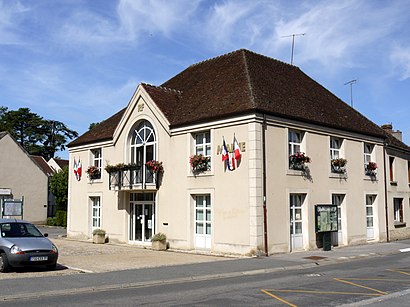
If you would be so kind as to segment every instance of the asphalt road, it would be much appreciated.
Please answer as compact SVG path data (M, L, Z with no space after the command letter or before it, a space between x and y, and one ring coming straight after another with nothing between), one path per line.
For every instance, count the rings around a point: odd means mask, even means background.
M19 295L19 283L11 280L0 284L0 292L5 293L16 293L15 297L3 300L2 305L9 306L28 304L35 306L75 306L92 305L115 306L119 305L126 306L144 305L153 306L163 305L170 306L220 306L338 306L346 304L353 306L405 306L410 300L410 257L408 253L397 254L329 265L319 265L312 268L288 270L279 272L253 271L247 274L217 274L218 265L212 272L212 264L208 264L207 275L192 277L190 270L194 266L165 267L152 269L134 270L96 274L87 274L68 276L56 276L45 278L29 278L24 280L26 292ZM223 265L228 266L239 260L226 261Z

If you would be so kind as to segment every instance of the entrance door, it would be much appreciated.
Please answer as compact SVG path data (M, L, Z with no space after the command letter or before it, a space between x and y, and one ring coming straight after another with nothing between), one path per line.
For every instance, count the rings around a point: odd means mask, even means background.
M371 240L374 239L374 204L376 196L374 195L366 195L366 213L367 233L367 240Z
M341 211L343 201L344 199L344 195L342 194L332 194L332 203L333 205L337 205L338 217L338 232L332 232L332 245L334 246L338 246L343 244L342 220L342 209Z
M130 200L130 227L129 240L139 242L150 242L152 237L154 233L155 217L155 208L154 197L153 193L144 194L140 193L131 193Z
M210 195L196 195L195 198L195 222L194 220L195 226L195 248L204 249L211 249L211 231L212 227L211 216L211 200Z
M302 206L304 199L304 194L290 194L290 224L291 246L291 251L303 249L303 243L302 222Z

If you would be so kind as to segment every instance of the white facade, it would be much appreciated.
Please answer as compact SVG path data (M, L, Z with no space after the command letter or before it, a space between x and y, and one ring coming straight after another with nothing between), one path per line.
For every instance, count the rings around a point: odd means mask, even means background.
M274 253L313 249L321 247L321 236L315 233L315 205L337 203L339 207L339 231L333 241L333 245L349 245L386 240L385 198L383 154L383 139L267 116L266 121L267 130L263 130L263 117L256 114L236 117L172 129L166 118L143 88L139 86L119 123L111 140L70 147L70 161L68 237L90 239L93 229L102 228L107 231L108 240L141 245L150 245L150 238L154 233L161 232L166 233L170 248L241 254L252 254L265 250L263 200L266 195L267 248L269 253ZM104 167L121 163L142 162L143 166L149 159L163 162L164 172L157 184L145 175L143 169L134 172L143 179L126 186L117 185L107 172ZM223 138L230 148L234 135L241 145L242 155L240 162L233 171L227 169L220 152ZM192 172L188 159L202 146L211 159L209 169L197 174ZM292 170L289 165L289 156L294 148L310 157L311 161L304 170ZM95 151L101 152L101 175L99 179L90 180L84 170L95 163ZM146 145L139 147L133 141L133 134L144 126L144 122L156 136L142 140ZM338 173L332 172L331 159L336 155L348 161L344 172ZM83 174L79 181L74 175L74 160L82 162ZM366 174L365 167L368 162L377 162L378 168L372 175ZM264 149L266 154L266 192L264 188ZM300 136L289 143L289 138L295 131ZM209 144L204 137L204 133L209 134ZM128 177L134 171L125 171ZM338 146L334 145L334 139L338 139Z

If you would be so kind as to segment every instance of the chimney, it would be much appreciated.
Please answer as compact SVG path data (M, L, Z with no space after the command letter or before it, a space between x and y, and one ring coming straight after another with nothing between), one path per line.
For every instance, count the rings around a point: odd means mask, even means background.
M385 124L380 127L386 132L393 136L397 139L401 141L402 141L402 132L398 130L396 131L393 130L393 128L392 124Z

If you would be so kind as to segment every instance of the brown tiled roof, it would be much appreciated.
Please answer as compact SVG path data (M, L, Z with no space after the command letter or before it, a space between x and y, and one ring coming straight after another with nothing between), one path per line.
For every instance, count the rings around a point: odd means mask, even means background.
M297 67L273 59L247 50L242 49L192 65L158 87L145 84L141 84L170 122L171 128L196 123L243 114L260 113L273 115L284 118L293 119L362 134L384 138L384 131L376 125L308 76ZM104 140L112 139L114 131L125 111L121 111L70 143L68 147Z
M227 117L238 113L259 112L292 119L296 119L330 127L381 137L383 133L378 126L363 116L304 73L297 67L279 61L247 50L242 49L191 66L162 85L182 91L182 99L177 112L171 123L174 127L194 122L204 121L219 117Z
M58 164L61 169L65 168L63 167L68 167L69 165L69 160L54 158L54 161Z
M50 176L54 174L54 170L50 167L46 160L41 156L30 155L30 157L38 166L47 176Z

